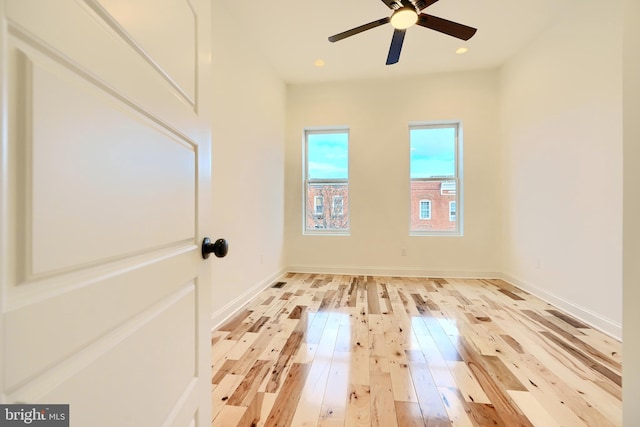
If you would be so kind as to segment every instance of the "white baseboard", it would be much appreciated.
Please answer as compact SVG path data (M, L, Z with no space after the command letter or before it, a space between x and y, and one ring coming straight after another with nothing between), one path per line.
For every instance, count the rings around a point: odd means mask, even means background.
M524 281L503 272L501 278L515 286L565 311L580 320L598 330L622 342L622 324L613 321L577 304L571 302L562 297L556 295L531 283Z
M215 330L253 300L258 294L268 287L279 278L285 274L287 270L283 269L266 279L260 281L230 302L223 307L212 314L211 319L212 330Z
M502 273L482 271L443 271L419 269L403 269L382 267L340 267L295 265L287 268L287 272L302 273L333 274L344 275L359 275L382 276L409 277L455 278L468 279L478 278L481 279L494 279L503 277Z

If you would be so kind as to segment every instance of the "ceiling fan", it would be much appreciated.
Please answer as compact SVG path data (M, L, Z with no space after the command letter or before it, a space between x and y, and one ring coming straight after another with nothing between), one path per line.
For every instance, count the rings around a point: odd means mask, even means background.
M439 0L382 0L393 12L390 17L386 17L352 29L340 33L327 38L331 42L335 42L360 33L367 30L389 23L394 27L394 31L386 63L386 65L394 64L399 61L401 51L405 35L406 29L415 24L467 41L476 33L477 29L441 18L420 12L429 6L437 2Z

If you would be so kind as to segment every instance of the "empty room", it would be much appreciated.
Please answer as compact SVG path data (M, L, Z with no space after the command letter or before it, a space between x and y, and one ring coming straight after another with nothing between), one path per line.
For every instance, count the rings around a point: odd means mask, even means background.
M634 0L580 1L363 0L285 3L224 2L217 0L0 0L0 121L0 282L1 396L0 425L132 426L333 426L640 426L640 270L640 149L640 33L635 24L640 8Z

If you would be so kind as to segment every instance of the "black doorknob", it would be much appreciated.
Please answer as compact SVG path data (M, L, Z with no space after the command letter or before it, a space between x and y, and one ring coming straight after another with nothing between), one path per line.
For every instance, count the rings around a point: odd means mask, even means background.
M228 252L228 242L224 239L219 239L212 243L209 237L205 237L202 244L202 255L203 259L209 258L210 253L214 253L217 257L221 258L226 256Z

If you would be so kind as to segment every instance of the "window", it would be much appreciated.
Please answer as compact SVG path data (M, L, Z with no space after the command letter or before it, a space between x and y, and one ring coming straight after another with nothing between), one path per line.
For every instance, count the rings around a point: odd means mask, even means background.
M410 142L410 198L411 202L410 225L410 234L415 235L462 235L461 221L457 211L461 198L460 160L461 156L460 149L461 145L459 123L439 123L413 125L409 126Z
M443 181L441 185L441 195L455 194L456 188L456 182L454 181Z
M343 208L343 200L344 200L343 196L333 196L332 207L332 212L334 217L338 216L342 216L344 211Z
M304 232L310 234L345 234L349 232L348 198L348 143L349 135L347 129L334 129L330 130L305 130L304 161Z
M324 205L323 196L315 196L314 199L314 215L317 216L322 216L324 213Z
M431 201L429 200L420 200L420 204L419 207L420 211L419 218L422 220L430 220L431 218Z

